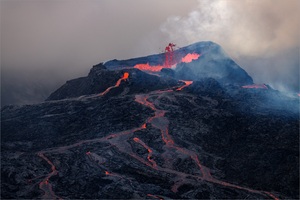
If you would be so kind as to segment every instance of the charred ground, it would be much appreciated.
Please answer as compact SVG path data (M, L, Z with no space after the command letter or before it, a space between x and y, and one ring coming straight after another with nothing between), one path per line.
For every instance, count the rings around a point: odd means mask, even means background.
M87 77L68 82L49 97L47 101L39 104L23 106L6 106L2 108L1 130L1 199L12 198L57 198L76 199L145 198L240 199L250 198L299 199L299 97L287 97L272 89L244 89L237 84L225 83L212 77L197 78L191 85L183 88L184 83L177 80L180 72L167 70L159 76L146 73L134 68L108 69L113 63L117 64L116 60L106 66L102 64L95 66ZM129 73L129 78L123 78L118 87L112 87L125 73ZM99 95L109 87L112 88L104 95ZM251 77L246 82L251 84ZM135 64L136 60L129 60Z

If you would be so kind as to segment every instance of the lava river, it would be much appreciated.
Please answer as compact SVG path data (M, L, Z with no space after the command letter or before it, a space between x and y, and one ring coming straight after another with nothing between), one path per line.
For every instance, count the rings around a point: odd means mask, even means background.
M199 161L197 153L188 149L178 146L174 141L169 133L168 127L169 123L168 119L165 116L166 110L161 110L156 108L153 102L148 101L149 96L157 96L158 98L162 95L173 92L173 90L161 90L146 94L136 95L135 101L152 109L156 114L152 117L148 118L147 123L151 123L152 126L160 130L162 139L165 144L165 154L173 154L175 149L177 154L184 154L190 157L198 166L202 176L196 176L198 179L228 187L246 191L270 197L276 200L279 200L275 195L268 192L256 190L236 185L216 179L211 175L210 170ZM186 175L176 171L160 167L157 167L157 171L158 170L176 174L179 178L178 181L175 181L175 185L171 188L173 192L177 192L177 189L182 183L189 182L189 180L186 180ZM193 83L190 81L184 81L186 85L176 89L179 91ZM144 148L149 148L144 144L142 145L147 147ZM172 160L167 160L170 161L172 162ZM168 165L171 166L171 164Z
M173 175L172 180L174 184L170 189L175 193L177 192L179 187L185 183L196 184L199 182L207 182L224 186L225 187L246 191L277 200L278 199L275 195L268 192L253 189L233 184L223 181L217 179L212 176L209 168L203 165L199 159L198 152L182 147L176 144L169 130L169 120L165 115L168 110L159 109L160 98L175 93L180 93L184 87L187 87L192 84L192 81L182 81L186 85L179 87L173 88L166 90L159 90L144 94L139 94L135 95L135 101L138 103L150 108L154 113L154 115L147 118L145 122L138 127L129 130L108 134L110 135L104 137L80 141L70 145L46 149L37 153L37 155L49 164L51 168L50 172L39 184L41 190L46 194L42 197L54 199L60 198L53 192L49 179L59 173L55 166L45 155L47 153L63 154L68 152L68 150L79 146L88 145L96 143L108 143L112 146L117 148L121 152L131 157L145 166L158 171L168 173ZM161 134L161 139L163 142L163 153L159 153L134 134L135 132L147 129L150 124L154 128L158 129ZM176 157L189 157L195 164L198 168L196 173L186 173L178 171L172 168ZM113 178L128 179L120 174L115 173L106 167L102 166L105 161L105 159L93 152L88 151L83 153L86 156L92 161L97 163L104 176L109 176ZM148 154L145 159L132 150L131 142L132 142L147 150ZM115 86L112 86L100 94L105 95L111 88L118 87L123 80L127 80L129 76L129 73L124 73L123 77L119 79ZM160 196L153 194L146 194L150 197L161 199ZM164 160L164 164L157 162L158 157L163 158ZM132 180L128 180L130 184ZM149 100L151 97L152 101Z

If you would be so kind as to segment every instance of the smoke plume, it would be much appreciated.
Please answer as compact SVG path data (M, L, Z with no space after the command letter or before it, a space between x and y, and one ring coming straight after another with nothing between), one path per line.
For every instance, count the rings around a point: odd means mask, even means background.
M254 81L269 84L277 89L282 90L299 91L299 29L300 7L299 1L295 0L289 0L285 1L279 0L245 0L241 1L231 0L218 0L214 1L206 0L198 0L198 6L185 17L177 16L169 17L166 22L162 24L161 31L169 37L169 40L181 45L189 44L199 41L213 41L221 45L226 51L231 56L253 77Z

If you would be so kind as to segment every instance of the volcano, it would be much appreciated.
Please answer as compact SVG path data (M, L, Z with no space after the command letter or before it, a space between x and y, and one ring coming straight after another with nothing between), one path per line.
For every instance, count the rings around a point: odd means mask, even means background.
M286 96L264 84L255 84L250 76L226 54L220 46L212 42L199 42L194 44L174 50L166 65L166 53L124 60L114 60L94 65L87 76L68 81L54 92L42 103L20 106L4 106L1 110L1 198L6 199L117 199L271 199L299 199L299 97Z

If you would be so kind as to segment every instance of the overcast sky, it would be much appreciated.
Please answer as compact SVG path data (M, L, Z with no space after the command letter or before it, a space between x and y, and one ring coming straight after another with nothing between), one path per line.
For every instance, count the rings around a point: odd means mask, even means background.
M113 59L126 59L161 52L169 41L184 46L195 42L211 40L221 45L229 55L249 73L257 83L267 83L279 90L286 90L299 91L299 21L300 5L298 0L135 0L1 0L1 93L2 104L15 103L29 103L41 101L67 80L87 75L91 67L97 63Z

